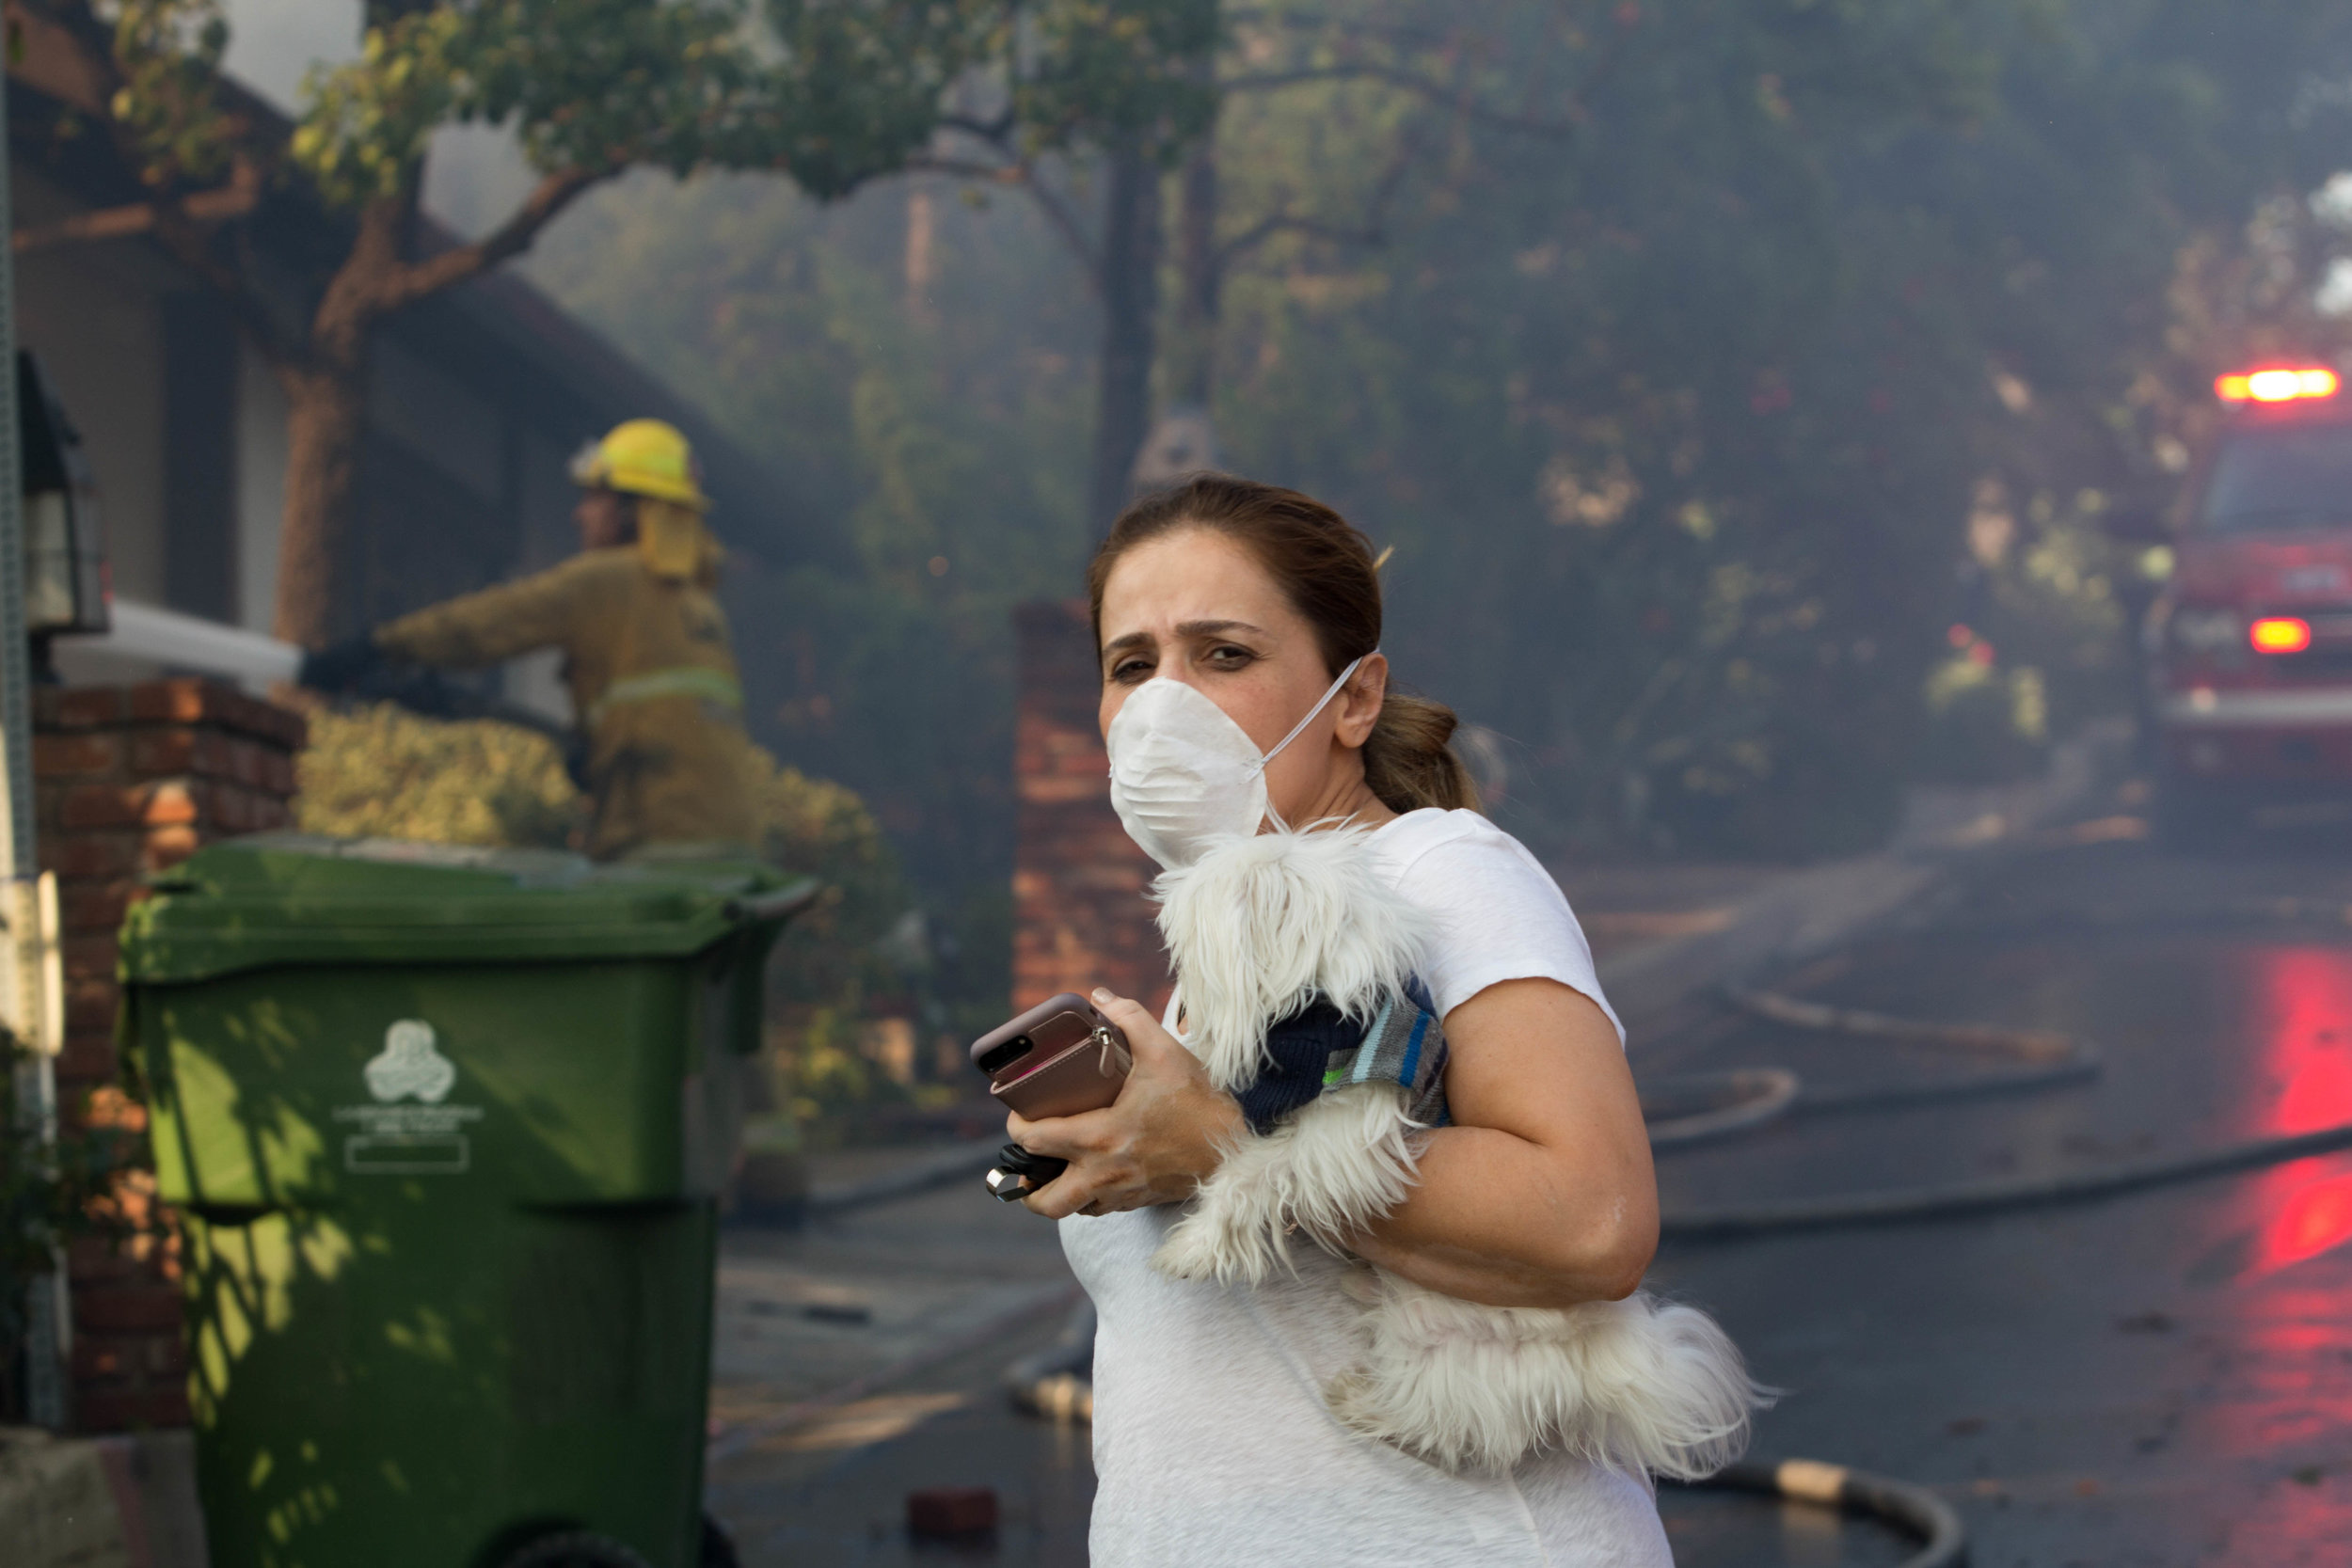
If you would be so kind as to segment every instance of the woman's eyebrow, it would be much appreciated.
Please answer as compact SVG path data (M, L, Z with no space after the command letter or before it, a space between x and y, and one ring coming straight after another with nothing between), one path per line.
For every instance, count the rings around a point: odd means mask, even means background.
M1264 636L1263 629L1250 623L1233 619L1211 619L1182 623L1173 629L1179 639L1189 640L1239 631ZM1135 631L1113 639L1103 644L1102 657L1106 660L1125 651L1153 646L1156 640L1150 632Z

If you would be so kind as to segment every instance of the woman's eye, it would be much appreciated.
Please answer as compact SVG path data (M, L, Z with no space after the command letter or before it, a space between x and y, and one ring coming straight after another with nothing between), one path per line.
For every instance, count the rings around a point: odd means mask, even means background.
M1110 677L1114 682L1132 683L1140 680L1150 673L1151 661L1138 657L1130 657L1117 661L1111 669Z
M1214 667L1230 670L1238 668L1253 659L1254 656L1249 650L1232 645L1223 645L1210 650L1206 661Z

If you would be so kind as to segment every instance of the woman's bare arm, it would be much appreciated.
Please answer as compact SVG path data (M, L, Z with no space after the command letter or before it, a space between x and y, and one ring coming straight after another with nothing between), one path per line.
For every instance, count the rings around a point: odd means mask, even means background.
M1657 1245L1657 1204L1647 1140L1629 1072L1613 1025L1591 1000L1551 980L1521 979L1493 986L1448 1014L1450 1127L1428 1135L1418 1186L1405 1203L1355 1243L1363 1256L1426 1288L1491 1306L1556 1307L1624 1296L1636 1287ZM1055 1218L1183 1201L1222 1159L1222 1149L1246 1133L1237 1104L1212 1085L1195 1059L1137 1004L1098 993L1097 1001L1129 1037L1136 1064L1118 1104L1107 1110L1034 1123L1011 1117L1009 1135L1034 1151L1073 1160L1069 1172L1025 1201L1034 1212Z
M1594 1002L1554 980L1522 979L1497 984L1456 1007L1444 1021L1451 1055L1445 1083L1453 1125L1429 1135L1420 1164L1420 1183L1406 1202L1355 1243L1359 1254L1409 1280L1452 1296L1496 1306L1554 1307L1626 1296L1637 1287L1656 1249L1659 1214L1650 1151L1630 1072L1614 1028Z

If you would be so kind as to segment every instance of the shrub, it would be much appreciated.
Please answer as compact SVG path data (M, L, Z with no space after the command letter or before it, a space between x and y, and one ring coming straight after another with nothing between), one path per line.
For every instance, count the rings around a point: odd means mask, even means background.
M582 817L582 801L565 774L558 747L544 735L493 721L444 721L422 718L389 704L312 715L310 745L297 761L296 821L304 831L338 836L384 837L462 845L562 847Z
M23 1390L17 1386L30 1283L52 1271L66 1243L77 1236L124 1237L131 1229L116 1198L119 1183L137 1178L126 1169L137 1154L134 1139L114 1127L61 1127L48 1143L24 1119L17 1096L17 1071L30 1057L13 1036L0 1028L0 1420L23 1417Z

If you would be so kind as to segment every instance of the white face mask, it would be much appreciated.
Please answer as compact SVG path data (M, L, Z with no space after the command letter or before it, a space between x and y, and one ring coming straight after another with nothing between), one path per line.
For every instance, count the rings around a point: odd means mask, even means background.
M1284 826L1270 806L1263 769L1322 712L1364 660L1360 657L1347 666L1313 706L1274 748L1261 755L1243 728L1197 688L1165 676L1146 681L1130 695L1107 732L1112 804L1132 839L1165 868L1191 865L1218 838L1254 835L1265 818Z

